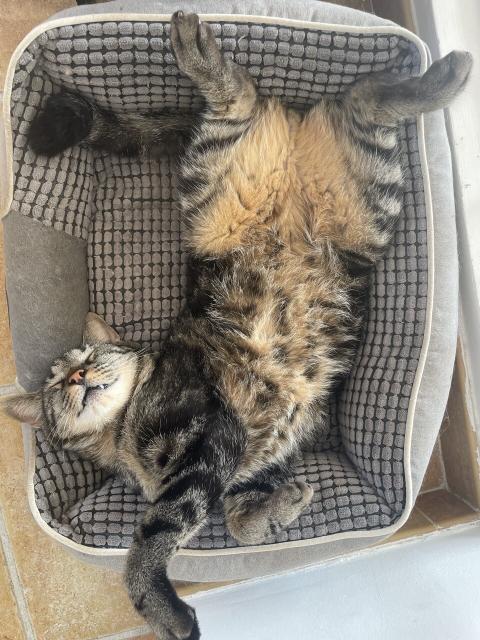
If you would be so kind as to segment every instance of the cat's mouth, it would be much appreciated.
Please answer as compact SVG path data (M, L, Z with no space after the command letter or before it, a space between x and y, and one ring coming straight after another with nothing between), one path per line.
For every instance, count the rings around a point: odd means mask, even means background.
M98 394L112 386L116 379L110 383L104 383L96 385L90 385L85 388L82 403L83 409L87 405L88 401L95 398Z

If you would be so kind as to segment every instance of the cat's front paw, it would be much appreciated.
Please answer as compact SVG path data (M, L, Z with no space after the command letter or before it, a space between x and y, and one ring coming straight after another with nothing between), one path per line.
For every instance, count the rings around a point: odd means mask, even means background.
M174 615L167 615L165 610L161 622L151 624L157 640L199 640L201 636L195 610L180 600L176 605Z
M162 548L152 543L150 538L144 539L141 528L136 536L127 558L125 581L130 598L136 610L149 624L158 640L199 640L200 632L194 609L180 599L168 578L165 565L161 562Z
M270 494L260 494L258 498L252 500L248 494L239 494L225 497L224 502L227 524L231 534L240 542L246 544L258 544L263 542L271 536L276 535L298 517L305 507L311 502L313 495L313 489L304 482L297 481L292 483L286 483L279 486Z
M200 632L195 610L177 597L172 598L170 594L171 586L166 582L162 585L159 581L153 590L148 589L134 597L130 593L132 601L137 612L145 618L158 640L199 640Z
M210 26L206 23L201 22L197 14L178 11L172 15L170 36L173 51L176 57L178 66L180 70L198 84L207 81L215 80L225 64L221 53L216 43L214 34Z

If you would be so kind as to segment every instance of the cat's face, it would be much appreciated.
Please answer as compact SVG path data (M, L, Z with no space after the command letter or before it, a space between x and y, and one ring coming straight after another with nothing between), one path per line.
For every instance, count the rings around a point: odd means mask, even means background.
M134 387L138 367L139 357L136 349L119 343L119 336L96 316L88 314L84 339L85 345L80 348L71 350L53 362L50 374L41 390L36 393L7 397L2 404L7 413L20 420L31 424L45 426L52 436L63 441L90 433L101 431L116 418L129 401Z
M130 349L112 344L91 345L70 351L53 363L50 376L47 380L42 391L44 413L48 426L55 429L57 437L63 438L88 432L102 430L123 408L130 398L137 368L136 353Z

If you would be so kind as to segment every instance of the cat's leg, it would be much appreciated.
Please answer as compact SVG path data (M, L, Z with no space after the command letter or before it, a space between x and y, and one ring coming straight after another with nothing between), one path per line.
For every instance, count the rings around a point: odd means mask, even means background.
M51 157L82 141L92 147L123 155L134 155L150 152L164 152L166 148L171 152L174 147L181 147L188 141L193 127L198 121L198 115L178 112L124 113L114 113L100 106L81 94L70 91L63 90L50 96L41 110L37 112L31 123L27 136L28 144L35 153Z
M182 11L178 11L172 15L170 36L172 47L180 70L196 84L206 101L207 107L206 118L227 120L221 124L233 127L234 135L241 132L249 120L257 101L257 93L254 81L245 69L224 58L216 43L214 34L208 23L201 22L197 14L186 14Z
M361 80L347 90L339 105L324 103L313 108L305 118L298 143L303 154L300 160L306 190L315 211L315 232L320 237L329 238L339 251L339 255L351 275L364 274L383 253L391 241L403 204L403 175L398 130L398 124L405 119L446 106L461 91L467 80L472 63L470 54L463 52L453 52L436 62L420 77L406 78L396 74L378 73Z
M197 212L216 199L217 194L222 192L225 172L231 164L235 145L251 126L257 97L254 81L245 70L224 58L216 43L212 28L206 23L201 23L197 14L186 14L181 10L172 15L170 38L179 69L193 81L205 99L206 109L200 124L195 133L181 168L180 192L183 209L188 218L194 215L197 219L191 223L192 229L199 226Z
M214 256L242 245L250 229L263 223L271 217L279 189L285 185L284 173L289 151L289 130L285 111L279 103L258 100L255 83L246 70L224 58L216 43L211 26L200 21L197 15L178 12L171 17L171 41L179 69L194 82L205 99L206 107L200 123L182 161L179 189L182 208L190 229L190 246L196 253Z
M28 143L37 154L52 156L82 141L94 147L125 155L131 155L170 148L183 137L189 137L199 120L197 114L160 112L146 113L115 113L98 105L82 94L65 90L48 98L44 106L35 116L29 128ZM214 120L219 118L225 121L218 126L212 125L211 132L203 125L202 143L215 138L215 145L226 144L239 137L249 123L251 112L256 100L256 91L254 83L247 72L232 63L225 61L216 45L214 36L208 25L200 23L197 15L178 12L172 17L171 38L180 69L198 85L206 100L209 108L207 118Z
M127 559L125 579L129 595L137 611L145 618L159 640L198 640L200 634L194 611L178 597L167 576L168 563L180 546L185 544L198 530L204 522L210 509L221 496L232 477L243 451L245 439L243 429L227 411L220 411L212 418L208 418L205 431L188 451L182 461L182 466L172 477L167 487L156 502L150 505L146 512L142 523L137 529Z
M397 127L404 119L415 117L423 113L446 107L465 86L472 64L470 53L454 51L434 63L422 76L405 79L395 74L376 73L353 86L346 95L343 107L343 125L351 152L350 167L358 187L359 194L366 206L371 254L375 258L382 255L391 241L403 205L403 176Z
M346 94L344 106L360 119L358 125L374 123L377 125L394 126L406 118L411 118L424 113L447 107L465 86L469 76L473 60L470 52L460 51L453 51L444 57L434 62L422 76L410 77L384 72L375 73L354 84Z
M291 476L290 465L278 464L259 472L252 478L246 481L240 482L229 488L224 498L224 509L228 528L233 537L244 544L257 544L261 543L270 536L275 535L295 520L312 499L313 491L309 485L300 481L289 481Z
M168 495L149 507L142 523L135 532L133 543L128 553L125 580L130 598L137 612L145 618L157 637L162 640L185 639L195 639L200 636L194 610L183 602L177 595L167 576L167 565L180 544L187 542L206 517L206 504L218 498L221 492L214 496L205 490L205 486L192 482L188 489L175 496L175 500L170 500Z

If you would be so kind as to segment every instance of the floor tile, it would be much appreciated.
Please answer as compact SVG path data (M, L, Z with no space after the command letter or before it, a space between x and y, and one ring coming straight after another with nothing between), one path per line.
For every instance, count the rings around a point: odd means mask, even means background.
M15 380L15 367L12 348L9 324L5 291L5 278L3 248L3 230L0 223L0 355L0 385L13 383Z
M1 613L0 636L0 640L24 640L25 637L23 632L10 582L8 572L5 563L5 559L0 546L0 609Z
M206 591L240 582L238 581L228 581L226 582L196 583L180 582L175 582L175 587L177 592L181 597L185 597L191 595L204 591Z
M445 475L442 457L442 452L439 438L437 441L433 450L432 455L419 493L443 488L445 484Z
M380 544L385 544L412 537L424 535L432 532L436 530L436 527L416 508L414 508L409 518L402 528L400 529L394 534Z
M91 566L77 560L43 533L34 522L28 508L24 487L23 456L20 428L17 423L3 419L1 424L2 432L2 446L0 450L0 500L5 516L7 527L33 625L38 638L42 640L85 640L143 626L145 622L137 616L129 602L119 574Z
M77 3L73 0L1 0L0 5L2 19L0 25L0 86L3 86L8 63L12 54L16 47L27 33L33 28L55 13L63 9L74 6Z
M416 506L418 510L438 527L443 528L479 519L480 515L464 502L452 494L445 490L440 490L427 493L420 496L417 500Z
M477 450L478 446L477 437L469 416L465 398L466 392L465 372L460 348L457 356L447 408L449 419L441 434L441 439L445 469L448 485L451 491L464 499L475 508L480 508L480 476Z

